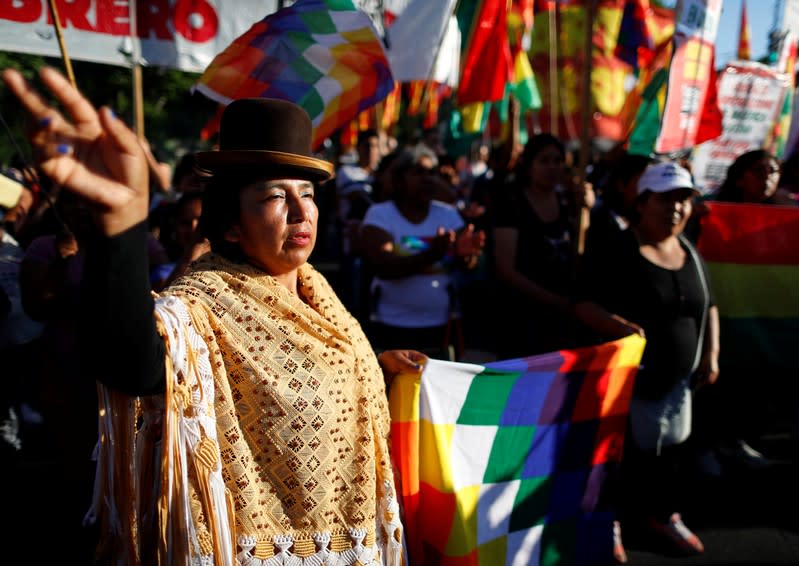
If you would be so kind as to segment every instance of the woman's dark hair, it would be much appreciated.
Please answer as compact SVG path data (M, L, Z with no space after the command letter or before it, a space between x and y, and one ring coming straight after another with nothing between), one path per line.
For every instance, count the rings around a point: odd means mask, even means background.
M182 156L177 162L172 172L171 183L173 188L178 187L184 178L194 175L196 171L194 154L188 153Z
M193 188L181 194L176 203L176 208L179 209L189 203L199 199L202 199L204 195L204 188Z
M654 193L648 189L643 192L638 194L629 210L627 212L627 219L631 225L637 225L641 218L641 216L637 208L647 202Z
M395 183L401 182L403 177L412 169L416 162L414 154L412 150L407 148L402 149L397 151L391 170L391 174Z
M539 133L530 137L525 145L521 158L518 164L516 173L518 180L524 184L530 183L530 172L531 164L540 152L549 147L555 147L560 153L564 160L566 159L566 149L564 143L557 137L549 133Z
M781 174L778 186L783 187L793 193L799 192L799 153L793 153L788 158L783 161L781 169Z
M381 202L391 198L391 193L393 190L393 183L389 180L389 186L384 186L385 182L383 180L384 176L388 176L390 180L393 175L393 168L397 159L402 153L403 149L396 149L383 157L382 157L373 176L374 180L373 187L373 200L376 202Z
M727 170L725 179L716 194L715 200L727 202L743 202L743 193L738 185L738 181L746 171L750 169L765 158L776 159L773 155L767 151L762 149L758 149L744 153L737 157Z
M359 132L357 136L356 146L360 146L363 144L368 143L371 138L379 138L378 130L373 129L368 129Z
M430 148L423 144L419 144L411 148L405 148L398 150L393 162L391 170L395 182L401 182L405 174L416 166L421 158L426 157L433 161L434 167L438 167L439 159L435 152Z
M623 153L608 166L608 173L601 187L601 192L603 200L612 208L617 210L625 207L619 187L627 183L632 179L642 174L648 165L652 163L652 159L646 155Z
M198 200L202 203L203 197L203 189L199 187L181 193L177 201L159 205L150 215L149 222L158 226L159 230L158 235L158 239L165 249L168 256L171 260L176 261L184 251L181 245L177 242L176 235L176 231L178 223L178 218L182 209L190 202Z

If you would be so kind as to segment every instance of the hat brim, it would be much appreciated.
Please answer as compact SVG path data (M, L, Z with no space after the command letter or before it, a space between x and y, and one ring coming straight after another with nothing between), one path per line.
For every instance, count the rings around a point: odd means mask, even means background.
M232 166L261 167L270 172L289 178L305 179L317 182L323 182L332 178L335 172L334 165L328 161L291 153L262 150L227 150L223 151L211 151L197 152L196 157L197 166L212 173L224 168Z
M680 190L690 190L697 194L701 194L700 193L699 189L693 186L683 185L678 186L658 188L659 189L647 188L643 188L639 190L637 194L641 195L646 192L656 193L659 194Z

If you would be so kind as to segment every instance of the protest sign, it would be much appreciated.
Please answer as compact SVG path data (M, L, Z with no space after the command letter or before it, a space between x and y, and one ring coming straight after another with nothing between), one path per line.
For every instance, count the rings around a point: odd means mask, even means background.
M740 154L763 147L781 111L784 97L789 85L789 76L777 72L774 68L756 62L734 61L727 65L719 78L719 105L723 114L723 131L720 137L697 146L692 157L692 168L696 183L702 192L706 194L714 192L724 180L727 168Z
M133 2L129 0L86 0L79 2L56 1L58 16L69 55L72 59L129 67L135 64L159 66L190 72L202 72L217 55L254 24L290 2L275 0L166 0ZM47 0L26 0L14 2L0 2L0 50L57 57L61 54ZM356 0L355 4L369 15L379 33L381 29L375 0ZM131 28L135 29L139 45L134 44ZM130 15L135 10L137 17L132 27ZM140 61L133 60L138 52Z
M677 17L674 41L674 56L671 64L667 94L660 132L655 147L656 153L669 153L693 147L699 141L713 137L702 132L704 115L713 79L714 46L722 4L721 0L687 0L682 5ZM717 122L714 135L718 135Z

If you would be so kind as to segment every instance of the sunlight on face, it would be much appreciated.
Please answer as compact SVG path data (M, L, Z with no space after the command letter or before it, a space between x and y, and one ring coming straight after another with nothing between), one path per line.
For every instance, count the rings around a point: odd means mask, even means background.
M651 232L661 233L664 237L668 235L677 235L683 232L686 224L691 215L693 208L694 191L690 189L677 189L666 192L650 194L639 208L640 218L640 223L646 225Z
M776 160L772 158L766 158L754 164L748 169L744 171L738 183L741 189L744 202L758 203L770 197L776 192L780 174L780 167Z
M240 222L233 226L226 236L227 240L238 243L243 253L253 265L276 277L292 274L307 261L314 247L317 234L318 209L314 200L315 190L312 182L303 180L280 179L255 181L240 191Z

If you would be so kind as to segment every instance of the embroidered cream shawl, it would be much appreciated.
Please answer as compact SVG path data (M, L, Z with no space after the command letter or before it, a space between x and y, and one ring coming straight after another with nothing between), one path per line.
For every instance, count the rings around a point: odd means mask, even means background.
M166 398L131 400L103 389L101 397L106 403L101 436L96 509L106 506L105 527L125 540L105 552L116 555L118 563L142 563L157 540L160 563L276 565L285 564L308 565L400 564L402 535L388 450L390 422L382 375L374 354L357 321L346 311L325 279L308 264L300 269L300 291L304 301L258 270L211 254L200 260L190 274L176 281L157 302L156 312L168 351ZM154 453L146 447L159 446L163 449Z

